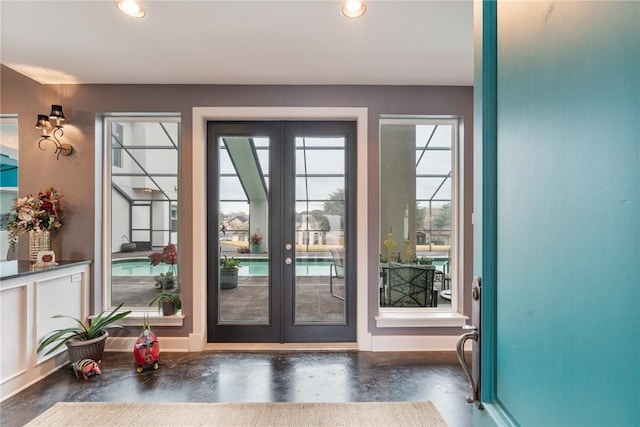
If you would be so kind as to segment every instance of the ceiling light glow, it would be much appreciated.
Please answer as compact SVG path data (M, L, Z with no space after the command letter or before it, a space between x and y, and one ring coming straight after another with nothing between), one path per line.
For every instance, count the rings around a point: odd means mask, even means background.
M342 12L344 16L351 18L356 18L361 16L365 13L366 9L366 5L364 1L360 0L347 0L344 4L342 8Z
M120 11L131 17L138 18L142 18L146 16L146 12L136 1L130 0L121 0L116 3Z

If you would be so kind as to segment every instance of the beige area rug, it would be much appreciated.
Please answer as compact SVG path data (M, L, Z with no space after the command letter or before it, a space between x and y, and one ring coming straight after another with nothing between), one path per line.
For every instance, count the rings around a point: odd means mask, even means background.
M379 402L327 403L85 403L58 403L30 422L27 426L174 426L352 426L380 427L439 426L447 425L432 403L428 402Z

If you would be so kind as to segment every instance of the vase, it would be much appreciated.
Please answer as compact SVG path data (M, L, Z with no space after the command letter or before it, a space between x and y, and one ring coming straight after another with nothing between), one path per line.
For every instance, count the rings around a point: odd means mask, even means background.
M67 347L70 362L74 363L83 359L91 359L97 362L101 361L102 359L106 341L109 335L109 334L106 330L104 333L96 338L89 340L73 341L69 341L65 343Z
M238 287L238 268L232 268L230 269L220 269L220 289L230 289Z
M51 251L51 246L50 231L31 230L33 231L29 231L29 258L31 262L36 262L37 260L38 253L42 251Z
M166 299L168 300L163 300L161 304L163 317L164 316L171 316L175 313L175 309L174 302L171 300Z

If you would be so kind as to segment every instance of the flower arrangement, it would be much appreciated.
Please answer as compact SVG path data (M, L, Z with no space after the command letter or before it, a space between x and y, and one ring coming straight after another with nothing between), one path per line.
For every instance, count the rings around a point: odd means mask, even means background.
M263 237L259 232L259 230L250 235L250 240L251 244L258 245L262 244L263 238Z
M14 203L11 209L13 218L8 222L7 227L9 231L10 249L14 251L18 236L31 231L54 231L62 227L63 223L62 218L63 218L65 209L61 201L63 196L51 187L43 187L36 196L30 195L20 198L14 199Z
M391 230L391 227L387 237L388 238L383 241L384 246L387 248L388 253L387 260L392 261L397 261L397 254L395 254L394 249L397 245L397 241L393 238L392 228Z

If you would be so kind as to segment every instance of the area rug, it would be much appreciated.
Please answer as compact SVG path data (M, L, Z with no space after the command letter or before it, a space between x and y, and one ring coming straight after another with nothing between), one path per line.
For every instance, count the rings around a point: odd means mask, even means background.
M199 426L344 426L377 427L446 426L445 421L431 402L378 402L328 403L90 403L86 402L76 403L64 402L56 404L27 424L28 427L39 426Z

